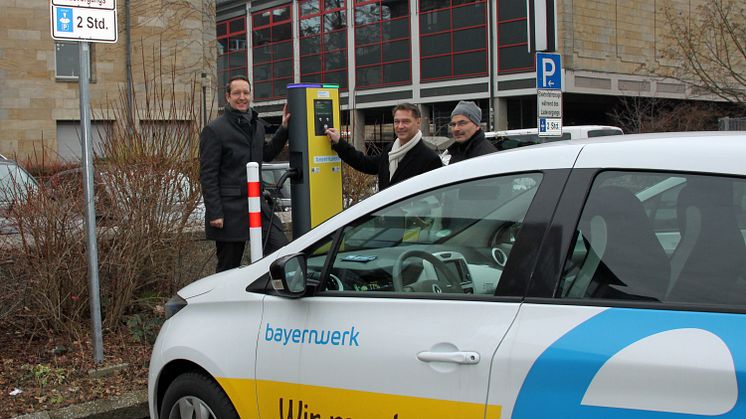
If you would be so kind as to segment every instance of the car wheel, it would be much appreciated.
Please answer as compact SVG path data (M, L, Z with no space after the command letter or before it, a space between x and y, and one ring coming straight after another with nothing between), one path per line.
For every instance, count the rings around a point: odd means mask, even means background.
M160 412L160 419L207 419L240 418L226 394L214 380L202 374L194 372L189 372L178 376L169 386L165 393Z

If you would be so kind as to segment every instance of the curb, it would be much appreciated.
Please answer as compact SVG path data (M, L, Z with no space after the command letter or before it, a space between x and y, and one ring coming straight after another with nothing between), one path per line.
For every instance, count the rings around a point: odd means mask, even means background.
M115 398L93 401L54 410L38 412L15 417L11 419L128 419L140 419L149 418L147 390L140 390L127 393Z

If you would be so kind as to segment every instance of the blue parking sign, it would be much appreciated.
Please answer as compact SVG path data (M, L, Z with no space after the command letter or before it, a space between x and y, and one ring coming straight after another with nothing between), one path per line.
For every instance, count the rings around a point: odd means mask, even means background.
M61 7L56 9L57 14L56 19L57 27L57 31L62 32L73 32L73 23L72 21L73 17L73 13L72 8L67 8Z
M562 75L561 58L560 54L554 53L546 53L536 52L536 81L537 89L551 89L562 90Z

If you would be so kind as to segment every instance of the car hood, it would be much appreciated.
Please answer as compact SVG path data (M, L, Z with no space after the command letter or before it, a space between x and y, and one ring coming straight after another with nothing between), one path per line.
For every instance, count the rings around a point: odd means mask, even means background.
M271 260L276 259L276 256L268 258L266 257L250 265L243 266L208 276L186 286L178 291L178 295L185 299L193 298L210 292L216 289L224 289L226 293L230 294L245 291L247 286L268 272Z

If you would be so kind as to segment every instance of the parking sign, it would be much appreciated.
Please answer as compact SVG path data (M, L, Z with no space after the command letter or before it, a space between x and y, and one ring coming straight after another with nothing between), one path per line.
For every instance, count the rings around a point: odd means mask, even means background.
M562 75L561 58L560 54L554 53L546 53L536 52L536 81L537 89L551 89L562 90Z
M554 53L546 53L536 52L536 59L537 112L537 121L538 135L541 137L553 137L562 135L562 75L561 58L560 54Z
M51 26L51 35L54 40L65 40L112 43L117 42L118 33L117 22L117 13L115 0L99 0L95 1L83 0L52 0L50 4Z

